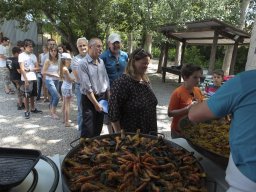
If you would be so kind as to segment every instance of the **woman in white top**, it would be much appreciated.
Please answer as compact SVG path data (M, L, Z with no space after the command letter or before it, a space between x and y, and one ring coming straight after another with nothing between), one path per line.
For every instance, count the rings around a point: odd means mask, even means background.
M71 55L68 53L62 53L61 57L60 70L60 78L63 79L63 84L62 82L61 90L63 98L63 122L65 123L65 127L70 127L71 125L69 121L70 113L70 104L72 96L72 83L76 81L75 80L74 78L71 78L68 68L70 67L71 61Z
M56 110L59 100L60 96L57 90L57 88L59 80L59 66L58 49L56 45L53 45L49 50L49 59L46 60L44 64L42 73L45 78L45 83L47 88L49 92L51 97L49 106L50 112L51 115L53 119L59 119L58 115L56 114Z

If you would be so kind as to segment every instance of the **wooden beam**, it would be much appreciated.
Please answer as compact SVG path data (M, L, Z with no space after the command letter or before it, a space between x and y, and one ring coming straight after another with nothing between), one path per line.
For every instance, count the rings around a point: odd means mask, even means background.
M234 70L236 61L238 46L238 41L236 41L234 45L234 49L233 50L231 62L230 67L229 73L230 75L234 75Z
M216 57L216 53L218 41L218 33L216 30L214 33L214 37L212 46L211 51L210 59L209 63L208 74L212 74L212 73L214 69L215 61Z
M171 38L178 41L182 42L184 39L180 38L177 37L169 33L168 33L165 35L169 38Z

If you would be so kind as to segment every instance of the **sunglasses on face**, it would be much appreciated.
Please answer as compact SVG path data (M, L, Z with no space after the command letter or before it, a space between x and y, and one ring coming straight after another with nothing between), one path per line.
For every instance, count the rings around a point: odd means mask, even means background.
M146 56L148 56L147 52L143 49L140 49L140 51L139 49L137 53L134 53L133 59L138 60L145 57Z

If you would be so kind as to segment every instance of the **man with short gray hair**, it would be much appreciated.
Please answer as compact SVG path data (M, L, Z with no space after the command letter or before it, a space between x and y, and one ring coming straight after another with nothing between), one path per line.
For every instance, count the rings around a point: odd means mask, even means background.
M82 37L77 39L77 47L79 54L74 57L71 62L71 68L75 78L75 94L76 94L78 110L77 117L78 130L81 131L82 112L81 105L81 100L80 83L78 73L78 67L80 60L84 59L86 55L88 48L88 40L84 37Z
M82 96L81 95L82 112L81 135L81 137L85 137L89 138L99 136L102 130L103 124L104 113L103 112L103 107L98 103L102 99L109 98L110 93L110 89L109 80L103 60L99 58L102 51L102 41L97 38L93 38L89 41L88 48L88 52L84 59L81 60L78 67L78 73L80 84L80 89Z

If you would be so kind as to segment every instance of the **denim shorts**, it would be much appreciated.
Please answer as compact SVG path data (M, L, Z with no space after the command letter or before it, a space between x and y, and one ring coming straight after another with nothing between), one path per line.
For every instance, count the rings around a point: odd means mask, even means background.
M73 93L72 95L72 89L61 89L62 95L64 97L72 97Z

